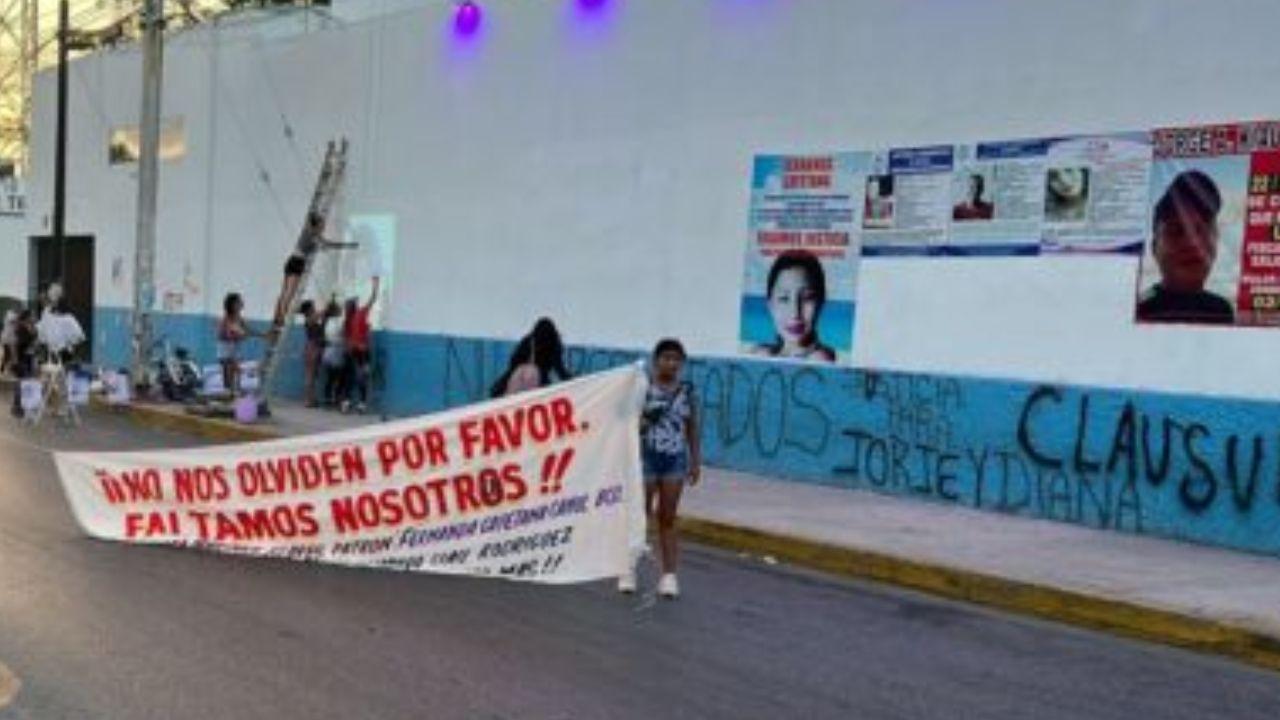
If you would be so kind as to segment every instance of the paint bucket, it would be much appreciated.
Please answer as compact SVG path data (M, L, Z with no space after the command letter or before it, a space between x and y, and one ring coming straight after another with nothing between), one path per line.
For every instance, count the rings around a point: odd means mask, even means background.
M236 421L240 423L247 424L255 423L258 419L259 404L255 396L250 394L239 397L234 402L234 416Z

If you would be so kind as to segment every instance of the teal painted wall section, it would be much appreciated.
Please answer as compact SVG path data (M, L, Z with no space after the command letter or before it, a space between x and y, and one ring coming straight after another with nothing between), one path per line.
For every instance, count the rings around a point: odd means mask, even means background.
M704 454L707 464L768 475L786 481L865 489L927 501L1280 555L1280 404L1234 399L799 365L730 358L694 358L686 371L697 387L703 421ZM374 401L386 415L401 416L425 413L481 400L505 365L512 343L494 340L385 332L376 337ZM567 361L576 375L639 360L643 352L574 346ZM301 387L301 333L294 329L281 378L283 394L296 397ZM212 336L213 319L166 318L159 324L176 337ZM120 344L112 333L128 331L119 311L103 311L98 318L112 348Z

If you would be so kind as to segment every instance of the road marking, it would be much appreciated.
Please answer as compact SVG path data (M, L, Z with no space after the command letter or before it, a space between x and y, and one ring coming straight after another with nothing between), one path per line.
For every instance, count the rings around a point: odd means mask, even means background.
M9 706L18 693L21 686L20 680L2 663L0 663L0 711Z

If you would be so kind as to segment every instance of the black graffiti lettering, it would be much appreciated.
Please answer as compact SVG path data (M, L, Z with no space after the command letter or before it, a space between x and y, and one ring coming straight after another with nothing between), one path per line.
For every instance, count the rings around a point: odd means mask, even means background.
M1192 423L1187 427L1184 437L1185 452L1191 465L1198 471L1198 476L1189 470L1184 475L1179 490L1179 494L1184 506L1190 511L1198 514L1210 507L1217 493L1217 482L1212 470L1196 444L1197 435L1208 439L1210 434L1207 427L1199 423Z
M1029 425L1030 415L1037 404L1047 399L1059 404L1062 402L1062 393L1052 386L1040 386L1034 390L1025 402L1020 415L1017 432L1017 438L1020 449L1038 464L1045 467L1054 468L1062 467L1063 463L1061 459L1050 456L1038 449L1032 441Z
M806 368L797 372L792 379L790 387L791 402L796 410L801 411L810 419L810 423L797 422L792 425L808 428L815 426L820 429L810 432L803 433L798 437L793 437L788 432L787 445L816 456L823 454L827 448L831 423L819 405L808 401L801 392L803 381L813 380L818 386L816 393L821 394L826 384L823 376L815 370ZM811 442L806 443L805 438L810 438Z
M1119 499L1116 505L1114 529L1123 529L1126 516L1132 518L1131 529L1137 533L1141 533L1143 529L1142 516L1141 495L1138 491L1136 482L1130 481L1123 484L1119 495Z
M910 447L909 443L897 437L891 437L890 441L892 470L890 475L893 487L905 486L912 490L916 490L912 483L910 474L906 466L906 460Z
M888 432L897 435L913 435L915 428L915 416L911 409L903 404L892 402L888 408Z
M1117 465L1123 459L1126 465L1126 476L1130 482L1137 478L1136 436L1135 410L1132 403L1127 402L1117 423L1109 456L1106 463L1106 470L1108 474L1114 473Z
M1037 484L1041 506L1046 517L1066 521L1076 521L1073 513L1077 499L1073 496L1070 478L1062 468L1057 468L1043 471Z
M865 400L869 402L876 401L881 391L882 379L878 372L869 370L862 370L860 374L863 381L863 395Z
M1235 506L1240 512L1247 512L1252 509L1260 474L1263 456L1263 437L1257 434L1253 437L1251 462L1247 482L1242 489L1239 474L1239 462L1238 453L1240 441L1237 436L1231 435L1227 443L1227 474L1231 484L1232 496Z
M965 451L974 470L975 478L974 485L975 489L974 496L974 508L982 508L983 493L985 485L987 458L989 453L988 449L982 448L980 457L972 447Z
M753 430L757 448L765 458L776 457L781 448L785 438L787 423L787 411L786 384L781 372L775 369L767 370L756 385L754 397ZM777 391L772 398L766 395L771 380ZM777 422L764 422L766 410ZM776 436L772 439L766 438L766 434L771 431Z
M751 376L737 364L733 364L729 366L724 408L724 430L722 434L722 441L726 447L735 445L748 435L751 429L752 418L755 411L754 406ZM732 425L732 420L735 415L735 401L739 396L739 390L743 391L741 395L745 402L745 406L740 414L742 422L740 427L736 433Z
M856 480L861 478L862 461L864 450L864 442L872 436L868 433L859 429L845 429L841 433L852 440L852 450L849 465L834 467L835 474L850 475Z
M1162 429L1163 427L1160 460L1153 468L1152 459L1153 454L1150 443L1150 418L1144 415L1141 420L1142 450L1145 477L1152 486L1160 487L1168 475L1171 467L1171 452L1173 444L1172 432L1176 429L1182 428L1170 418L1163 418Z
M1017 455L1010 452L1001 450L996 452L1002 470L1000 480L1000 497L997 509L1006 512L1014 512L1030 505L1032 492L1031 480L1026 467L1022 461ZM1022 488L1022 497L1015 502L1011 498L1010 492L1014 474L1010 471L1012 465L1016 465Z
M936 463L937 493L942 498L952 502L959 502L961 498L955 486L958 477L956 473L955 465L960 459L958 454L943 452L938 454Z
M866 475L873 485L884 488L889 481L889 461L887 443L882 439L869 436L865 460L865 467ZM879 464L880 468L879 477L877 477L874 468L877 450L879 454Z
M1074 468L1077 473L1095 472L1100 469L1101 463L1088 460L1085 456L1085 448L1089 423L1089 409L1090 399L1088 395L1083 395L1079 404L1078 421L1076 426L1077 432L1073 453Z
M704 425L704 433L713 426L721 444L726 444L725 433L729 423L727 404L725 400L724 384L720 371L716 368L712 367L706 369L697 385L700 389L701 415Z
M959 381L953 378L943 378L937 384L939 388L936 393L936 400L940 408L947 412L961 410L964 406L962 389Z
M939 452L936 448L923 443L917 443L914 447L920 458L921 477L925 478L925 485L927 490L931 490L931 486L930 479L936 475L938 465L937 460Z
M1111 523L1111 509L1113 501L1112 492L1112 484L1109 477L1100 477L1088 475L1080 475L1078 482L1076 517L1082 522L1088 515L1088 511L1093 511L1098 520L1096 524L1100 527L1109 527ZM1090 501L1086 507L1086 500Z

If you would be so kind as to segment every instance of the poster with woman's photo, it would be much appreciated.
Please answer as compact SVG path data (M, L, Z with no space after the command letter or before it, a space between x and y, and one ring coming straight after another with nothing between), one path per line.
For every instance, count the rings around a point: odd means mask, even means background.
M868 174L869 155L863 152L816 155L772 155L755 157L751 189L751 203L739 337L743 353L796 361L832 363L848 361L852 352L856 302L856 289L860 251L858 230L863 220L863 183Z
M1043 180L1043 249L1047 252L1138 252L1147 235L1147 212L1150 181L1151 149L1147 133L1123 133L1111 135L1076 137L1051 141L1046 150Z
M1267 122L1160 129L1152 133L1153 156L1148 220L1150 229L1139 272L1136 317L1139 323L1180 323L1214 325L1280 325L1280 124Z

